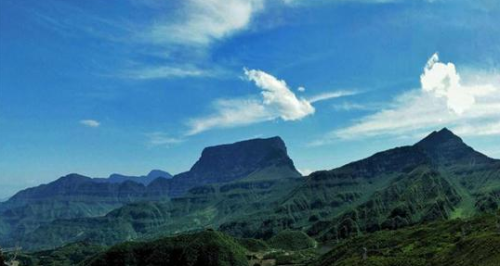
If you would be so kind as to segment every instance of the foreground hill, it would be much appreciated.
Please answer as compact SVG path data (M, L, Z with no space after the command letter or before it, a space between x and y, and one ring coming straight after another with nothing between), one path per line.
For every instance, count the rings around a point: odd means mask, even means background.
M332 246L331 251L321 257L312 266L354 266L358 265L397 266L401 265L410 266L495 266L500 264L500 213L496 215L485 215L467 220L460 219L433 223L392 231L386 230L346 240Z
M149 265L154 266L169 265L204 266L248 266L248 262L245 255L246 250L232 238L219 232L208 231L197 233L184 235L168 238L160 239L155 241L142 243L138 242L134 243L126 243L119 245L113 247L104 253L97 256L82 263L82 265L95 266L102 266L109 265L120 266Z
M21 266L56 265L114 265L176 265L180 266L191 265L300 265L323 266L477 266L497 266L500 262L500 213L477 216L473 218L434 222L395 230L384 230L348 239L322 243L317 243L302 232L285 230L269 240L245 239L234 238L223 233L210 230L147 241L122 243L108 249L83 242L72 244L53 250L21 254L16 257ZM9 253L6 257L9 261L13 255Z

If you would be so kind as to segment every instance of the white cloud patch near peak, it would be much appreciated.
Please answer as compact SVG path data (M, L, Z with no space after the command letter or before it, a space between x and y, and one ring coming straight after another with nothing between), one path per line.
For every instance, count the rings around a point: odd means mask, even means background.
M81 124L87 127L90 127L95 128L100 126L100 122L97 121L92 119L87 119L85 120L81 120L80 123Z
M420 79L423 91L432 93L437 97L444 97L447 101L448 108L458 114L461 114L472 107L475 103L474 92L466 87L462 87L460 83L460 78L453 63L448 63L446 64L439 62L439 58L436 52L429 60Z
M279 119L286 121L297 121L314 114L316 110L311 103L315 102L354 94L347 92L334 92L311 97L312 100L305 99L294 94L284 80L280 80L273 76L261 70L251 70L245 69L244 72L246 80L253 82L261 91L260 97L253 96L243 99L224 99L215 101L213 105L215 112L208 116L189 120L187 124L189 128L187 135L193 135L216 128L225 128L243 126L261 122Z
M402 136L414 136L443 127L448 127L464 136L500 135L500 74L496 73L469 72L467 76L461 77L452 63L445 64L440 62L436 53L430 58L421 75L421 88L409 91L398 96L385 108L367 116L363 117L350 126L332 131L323 137L311 143L313 145L322 145L340 139L355 139L379 136L397 135ZM479 74L482 78L476 78Z

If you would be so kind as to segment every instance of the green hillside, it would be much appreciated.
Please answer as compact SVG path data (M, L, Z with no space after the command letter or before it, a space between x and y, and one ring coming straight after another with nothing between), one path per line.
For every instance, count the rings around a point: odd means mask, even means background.
M161 239L151 242L131 242L118 245L101 254L82 263L82 265L95 266L103 266L107 265L120 266L148 265L153 266L173 265L198 266L248 266L246 255L246 250L230 237L221 233L213 231L205 231L199 233L184 235Z
M423 225L401 229L393 231L385 230L339 242L340 243L332 245L331 251L324 255L312 265L317 266L369 266L398 266L402 265L409 266L495 266L500 264L500 216L486 215L466 220L461 219L430 223Z

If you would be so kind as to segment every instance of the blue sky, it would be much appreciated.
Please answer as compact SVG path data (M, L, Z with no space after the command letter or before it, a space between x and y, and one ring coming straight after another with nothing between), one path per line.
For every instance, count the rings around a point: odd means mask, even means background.
M2 0L0 6L0 197L6 197L23 188L51 181L67 173L76 172L90 176L106 176L114 172L140 175L156 167L176 174L186 170L196 161L203 147L257 137L282 136L298 168L305 172L333 168L384 149L413 143L430 132L446 126L453 130L479 151L496 158L500 157L500 16L500 4L493 0L472 1L464 0L352 0L202 0L168 1L146 0L109 1L32 1Z

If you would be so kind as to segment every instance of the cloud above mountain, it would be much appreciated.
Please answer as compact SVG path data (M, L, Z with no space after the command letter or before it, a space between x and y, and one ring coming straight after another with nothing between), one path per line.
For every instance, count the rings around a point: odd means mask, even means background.
M214 113L208 116L189 120L187 124L189 128L187 135L194 135L215 128L226 128L249 125L256 123L278 119L285 121L297 121L314 114L316 110L312 104L317 102L355 94L355 92L343 91L328 92L313 96L308 99L302 97L298 97L290 88L284 80L281 80L261 70L252 70L244 69L245 79L252 82L261 90L260 97L253 95L246 98L234 99L222 99L218 100L213 103Z
M378 136L414 136L436 128L445 126L450 127L458 134L465 136L500 135L500 73L485 73L478 71L473 71L464 78L458 73L453 63L443 63L439 61L439 56L435 53L427 63L420 78L421 88L409 91L398 96L385 108L363 117L356 121L350 126L331 131L323 137L311 143L313 145L320 145L341 139L357 139Z

